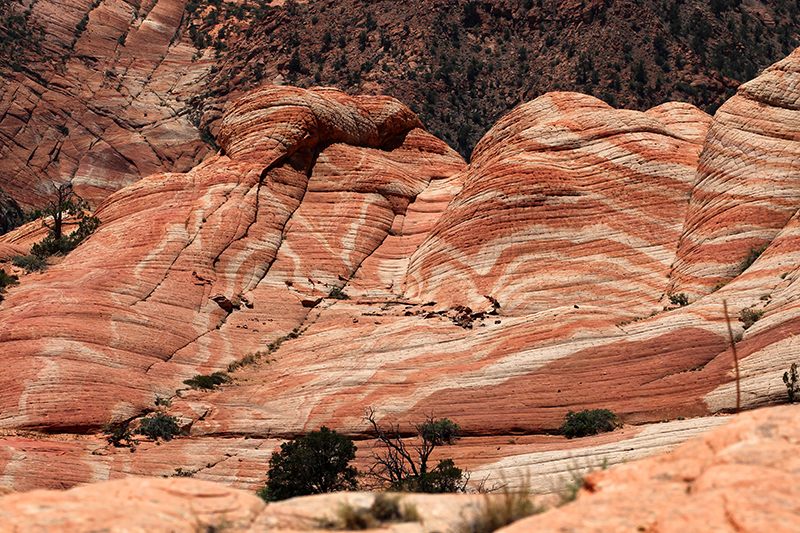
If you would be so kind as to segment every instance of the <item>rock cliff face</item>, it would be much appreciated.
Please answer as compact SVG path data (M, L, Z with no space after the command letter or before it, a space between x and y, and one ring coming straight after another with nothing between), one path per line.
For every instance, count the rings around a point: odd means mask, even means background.
M742 189L741 204L720 192L725 213L706 228L700 215L714 153L723 168L772 167L776 182L792 182L791 173L778 179L777 135L758 149L721 156L718 148L735 145L742 129L753 94L761 94L762 110L749 128L781 132L789 154L800 114L789 102L800 55L798 51L741 90L714 119L686 104L665 104L646 112L615 110L592 96L552 92L516 109L486 134L469 166L448 145L425 132L415 114L388 97L353 97L332 89L264 88L231 104L220 125L220 152L188 172L154 174L115 193L96 211L103 224L89 240L44 273L25 276L0 305L0 353L9 372L0 376L0 462L3 484L17 489L74 484L133 474L169 474L177 467L199 471L198 476L246 487L261 481L269 453L282 441L326 425L358 439L368 438L363 409L373 406L381 419L407 425L430 413L458 421L467 437L451 453L467 467L512 477L521 464L504 458L571 448L664 449L715 424L715 417L674 421L674 434L654 439L645 424L730 411L737 405L723 300L731 307L740 360L743 407L782 402L786 392L779 378L797 354L797 217L768 206L789 204L755 186ZM730 235L740 233L738 209L753 202L767 206L760 231L772 242L748 270L714 293L693 288L703 276L689 266L732 258L705 250L700 240L728 224ZM104 423L123 424L154 407L157 398L168 398L189 436L159 447L146 442L134 455L108 447L96 433ZM624 430L573 445L554 435L568 410L611 408L630 426ZM212 392L187 391L183 379L229 368L235 381ZM38 223L32 223L0 238L0 251L23 248L43 236ZM764 316L745 331L734 319L744 308ZM78 433L70 437L33 439L27 430ZM686 291L691 304L680 308L676 293ZM507 443L515 435L524 435L516 449ZM66 469L52 467L54 452Z
M47 198L53 183L72 182L76 191L95 207L112 192L151 174L166 171L186 172L212 150L202 139L188 101L194 94L195 85L205 76L213 63L208 59L192 60L196 51L193 46L173 41L183 19L184 0L148 0L141 2L75 0L68 3L30 2L29 24L41 28L44 40L37 56L28 57L21 69L0 78L0 184L10 196L25 206L41 206Z

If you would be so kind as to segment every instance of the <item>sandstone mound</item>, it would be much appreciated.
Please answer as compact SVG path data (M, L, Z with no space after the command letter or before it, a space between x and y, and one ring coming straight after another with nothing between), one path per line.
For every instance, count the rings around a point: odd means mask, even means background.
M104 223L102 229L58 266L33 277L3 303L0 338L5 361L19 372L5 375L0 426L80 430L127 418L151 404L156 395L171 396L182 380L207 368L220 369L249 351L258 350L272 330L284 335L301 323L308 311L303 302L324 295L346 278L386 239L395 219L431 180L453 174L464 162L442 142L419 130L416 118L396 102L376 99L367 107L340 92L285 89L260 92L233 109L232 118L244 116L242 128L227 124L222 140L226 152L187 174L156 174L114 195L96 213ZM282 103L300 95L308 102L324 101L327 107L312 108L307 117L325 125L312 143L303 135L279 137L280 125L296 115ZM257 143L247 141L249 117L271 134L276 144L252 152ZM336 155L331 165L319 164L319 175L310 172L313 160L328 160L328 148ZM342 117L359 117L361 130L338 120ZM364 147L333 144L339 138ZM4 236L9 243L28 229ZM266 110L278 111L275 119L263 118ZM255 99L262 104L240 112ZM237 142L251 147L240 154Z
M4 484L19 489L54 485L60 474L52 468L54 454L71 467L68 485L134 473L168 475L180 466L201 477L247 487L261 482L269 455L281 442L325 425L361 440L369 438L363 409L373 406L381 419L408 426L430 413L458 421L466 438L449 453L471 468L494 474L556 450L615 446L614 450L662 451L713 425L709 418L678 424L667 440L650 438L660 432L640 425L730 411L736 407L732 358L722 303L730 306L742 369L742 405L750 407L782 401L787 394L780 378L797 353L797 218L775 228L772 243L745 273L702 299L682 279L689 255L670 269L691 230L706 166L695 171L696 158L713 143L734 144L739 130L722 128L724 110L704 142L711 118L687 104L665 104L645 113L614 109L592 96L550 93L514 110L486 135L469 166L444 143L424 131L415 115L392 98L354 97L329 89L267 88L233 103L221 125L221 152L188 172L152 175L112 195L97 212L104 225L90 239L48 271L24 277L0 306L0 353L11 372L0 375L0 427L10 433L0 447ZM105 423L123 424L156 407L156 398L166 398L188 436L160 446L145 441L135 455L110 446L98 435L38 439L20 430L95 432ZM567 411L610 408L629 426L621 431L572 445L556 435ZM190 391L181 382L195 374L225 370L230 365L233 381L213 391ZM2 237L5 249L28 245L37 228L27 226ZM770 164L767 152L731 155L732 165ZM763 114L759 127L797 131L777 112ZM769 102L791 97L791 86L774 82ZM735 319L745 309L761 318L747 329ZM746 87L768 86L775 68ZM505 464L506 456L529 456Z
M697 176L672 276L672 290L699 296L738 276L747 265L743 263L751 251L765 248L795 214L800 197L800 183L797 162L800 152L800 50L795 50L791 55L770 67L759 77L742 85L737 94L720 108L709 131L698 166Z
M481 309L491 307L492 298L506 313L517 315L573 304L625 309L649 315L664 294L664 283L683 224L704 129L711 118L690 105L672 104L647 113L616 110L596 98L572 93L552 93L519 107L498 122L477 145L462 188L411 261L407 296ZM689 122L694 131L682 131ZM680 127L672 130L669 121Z

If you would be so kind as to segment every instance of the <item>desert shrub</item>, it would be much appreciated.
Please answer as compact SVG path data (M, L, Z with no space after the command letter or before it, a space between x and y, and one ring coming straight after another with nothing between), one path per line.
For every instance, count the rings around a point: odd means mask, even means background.
M282 444L280 452L274 452L269 462L268 480L265 486L257 492L265 501L276 501L298 496L356 489L357 470L349 464L355 457L356 447L350 439L324 426L318 431L313 431L304 437Z
M740 273L746 271L760 256L766 249L769 243L764 243L763 245L756 247L751 247L747 255L740 265Z
M439 493L445 493L462 492L464 488L463 473L462 469L455 467L453 459L447 459L439 462L437 466L430 471L422 473L415 477L413 476L397 481L390 486L390 490L400 492Z
M788 371L783 374L783 381L787 388L788 399L790 403L794 403L795 398L800 392L800 384L798 378L797 364L793 363Z
M31 254L27 256L12 256L12 264L29 272L44 271L47 267L47 262L44 258Z
M739 319L743 324L744 329L748 329L750 327L764 315L764 311L755 311L750 308L746 308L741 310L740 314Z
M8 275L4 269L0 269L0 302L2 302L6 291L6 287L17 284L18 282L18 276L14 275Z
M620 423L618 418L614 413L607 409L602 409L588 410L588 409L577 413L570 410L565 417L565 421L561 428L561 433L568 438L581 437L597 434L603 432L613 431Z
M349 299L349 296L342 291L340 287L334 287L329 294L329 297L332 298L336 299L343 300Z
M42 225L50 230L44 240L33 245L30 254L43 259L51 255L68 253L76 247L99 227L101 221L96 217L90 215L88 203L75 193L70 183L54 185L52 197L48 201L47 207L40 211ZM78 221L78 228L68 235L64 235L64 224L67 217L75 217Z
M436 447L446 444L452 444L458 437L459 425L447 419L436 420L430 415L423 423L414 425L421 443L412 445L406 442L401 435L400 426L391 424L386 428L377 423L375 409L367 408L365 420L372 426L379 444L372 452L373 463L367 475L372 481L372 486L396 491L438 493L447 492L464 492L470 475L457 467L451 459L446 459L439 462L436 467L429 469L428 464L431 454Z
M177 423L177 419L173 416L167 414L164 412L160 411L155 413L152 417L147 417L140 419L140 424L135 433L149 437L156 441L160 439L167 441L180 434L180 429Z
M669 294L669 299L671 304L674 305L685 306L689 304L688 296L684 293L679 293L677 294Z
M419 432L423 439L428 441L437 446L445 444L452 444L458 437L460 426L456 423L446 418L436 420L429 420L419 426Z
M134 438L133 434L127 426L127 424L123 424L123 425L115 427L108 425L103 427L108 443L116 447L132 447L138 443Z
M411 522L419 520L419 515L416 507L410 504L400 505L400 496L394 496L383 493L378 493L369 508L362 508L358 509L349 504L342 505L338 511L338 522L336 526L345 530L360 530L378 528L382 523L395 522Z
M231 380L230 376L226 373L221 371L217 371L210 375L196 375L189 379L183 381L183 383L189 386L193 389L206 390L214 390L219 385L230 382Z
M543 511L543 509L534 505L529 498L530 493L529 489L523 489L519 491L513 491L506 486L503 489L501 494L487 494L473 518L461 524L460 533L490 533L523 518Z
M717 282L712 288L711 291L712 293L717 291L724 287L726 285L731 281L730 279L726 278L727 279L722 279Z

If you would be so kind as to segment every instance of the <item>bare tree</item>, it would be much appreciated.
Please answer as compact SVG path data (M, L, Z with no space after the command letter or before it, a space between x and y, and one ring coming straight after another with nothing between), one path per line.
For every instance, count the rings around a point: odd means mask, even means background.
M425 422L411 425L417 433L416 444L409 444L402 437L399 424L390 423L384 428L377 422L375 410L370 406L365 412L365 419L370 425L378 438L379 448L371 448L373 463L367 475L375 480L377 484L400 490L407 490L423 492L450 492L463 491L469 478L462 470L455 467L451 459L440 461L433 469L429 469L429 460L435 448L445 444L452 444L458 437L459 425L445 418L437 420L431 415L426 416Z

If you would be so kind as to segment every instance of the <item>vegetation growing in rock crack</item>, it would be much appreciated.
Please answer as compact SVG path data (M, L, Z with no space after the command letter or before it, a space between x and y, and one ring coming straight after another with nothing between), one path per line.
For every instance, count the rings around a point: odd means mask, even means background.
M162 411L158 411L152 416L141 418L136 433L149 437L155 441L161 440L168 441L180 434L181 431L176 418Z
M607 409L587 410L579 412L569 411L565 417L565 421L560 430L562 434L568 438L582 437L615 430L620 424L618 417L611 411Z
M115 427L109 424L105 425L103 429L108 443L116 447L128 447L132 448L138 443L135 439L132 433L128 427L127 423Z
M268 479L265 486L258 491L258 495L266 501L276 501L298 496L356 489L357 485L356 478L359 472L349 464L355 459L356 446L350 439L324 426L318 431L312 431L304 437L282 444L280 451L273 454L269 462Z
M342 291L340 287L334 287L329 294L329 297L335 299L344 300L349 299L349 296Z
M378 441L372 451L373 464L367 474L374 486L394 491L437 493L465 491L469 478L469 474L456 467L452 459L440 460L435 467L429 468L429 462L434 449L440 446L451 444L458 438L459 425L446 418L437 420L429 415L423 423L412 426L416 430L415 444L408 443L402 436L399 425L390 424L385 428L377 422L375 409L367 408L365 418L372 428Z
M793 363L788 371L783 374L783 381L787 389L788 398L790 403L794 403L796 397L800 392L800 384L798 378L797 364Z
M760 246L755 247L751 247L747 255L740 265L740 273L745 272L760 256L766 249L769 243L765 243Z
M220 371L212 373L211 375L196 375L188 379L183 381L183 383L189 386L193 389L206 390L214 390L219 385L232 381L230 377L227 373Z
M677 305L682 307L688 305L689 301L687 295L684 293L679 293L675 294L669 294L669 300L672 305Z
M746 308L741 310L739 318L739 321L743 323L744 330L750 327L763 316L764 310L758 311L748 308Z

